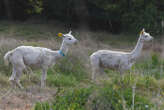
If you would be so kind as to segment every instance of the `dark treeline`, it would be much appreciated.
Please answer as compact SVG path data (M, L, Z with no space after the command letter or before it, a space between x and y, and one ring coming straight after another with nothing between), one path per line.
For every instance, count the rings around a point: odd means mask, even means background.
M164 19L164 0L0 0L0 19L19 20L24 21L34 16L36 16L43 19L50 20L59 20L63 22L70 23L72 23L81 26L79 25L85 24L92 29L101 29L106 30L110 32L116 33L125 32L130 32L137 31L144 27L145 29L157 34L161 32L162 32L162 27L161 23Z

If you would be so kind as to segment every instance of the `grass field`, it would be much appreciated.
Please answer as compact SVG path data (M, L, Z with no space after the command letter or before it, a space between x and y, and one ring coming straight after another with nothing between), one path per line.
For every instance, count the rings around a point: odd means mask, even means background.
M162 37L158 37L152 42L145 44L141 57L132 68L130 71L127 71L122 78L118 72L110 70L105 70L106 74L99 76L95 82L91 82L91 71L89 61L89 55L93 52L99 49L107 49L129 51L133 49L137 41L138 35L129 35L127 34L113 35L106 32L95 32L84 29L72 29L74 36L79 40L78 44L73 46L66 57L61 60L53 67L48 70L47 83L47 87L43 89L40 88L40 77L41 73L40 70L34 70L32 76L26 73L21 77L21 82L26 89L20 90L19 88L12 90L11 89L8 79L11 74L11 67L6 67L3 61L3 57L6 52L20 45L28 45L45 47L50 48L55 50L59 49L62 39L57 37L57 33L60 32L65 33L69 31L63 24L53 23L35 23L25 22L27 23L1 21L0 24L0 85L0 109L9 110L72 110L164 110L164 60L164 54L162 42Z

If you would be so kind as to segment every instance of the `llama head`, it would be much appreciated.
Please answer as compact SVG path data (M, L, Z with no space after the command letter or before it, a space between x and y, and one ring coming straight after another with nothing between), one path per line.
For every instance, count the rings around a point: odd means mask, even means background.
M145 31L144 27L140 33L140 39L143 41L148 41L153 40L153 38L149 33L145 32Z
M63 37L63 42L67 44L67 45L71 45L77 43L78 40L71 34L72 32L71 30L70 32L66 34L58 33L59 38L60 37Z

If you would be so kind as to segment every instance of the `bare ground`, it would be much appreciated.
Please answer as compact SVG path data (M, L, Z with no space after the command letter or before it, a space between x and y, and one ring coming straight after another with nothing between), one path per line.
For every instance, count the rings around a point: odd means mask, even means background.
M48 88L42 89L38 86L31 86L33 87L29 87L25 89L21 90L17 88L18 89L10 89L12 88L5 89L1 88L0 97L1 95L0 100L0 110L31 110L34 106L36 102L40 102L47 101L51 100L55 95L56 94L56 90L55 88L51 89L53 88Z

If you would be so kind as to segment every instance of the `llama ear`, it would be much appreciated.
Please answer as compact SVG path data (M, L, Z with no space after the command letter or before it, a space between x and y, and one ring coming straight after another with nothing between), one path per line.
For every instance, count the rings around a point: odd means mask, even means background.
M145 31L144 27L140 33L141 36Z
M58 37L62 37L64 35L62 33L58 33Z
M145 29L143 27L142 31L145 32Z
M71 29L68 34L71 34L72 33Z

